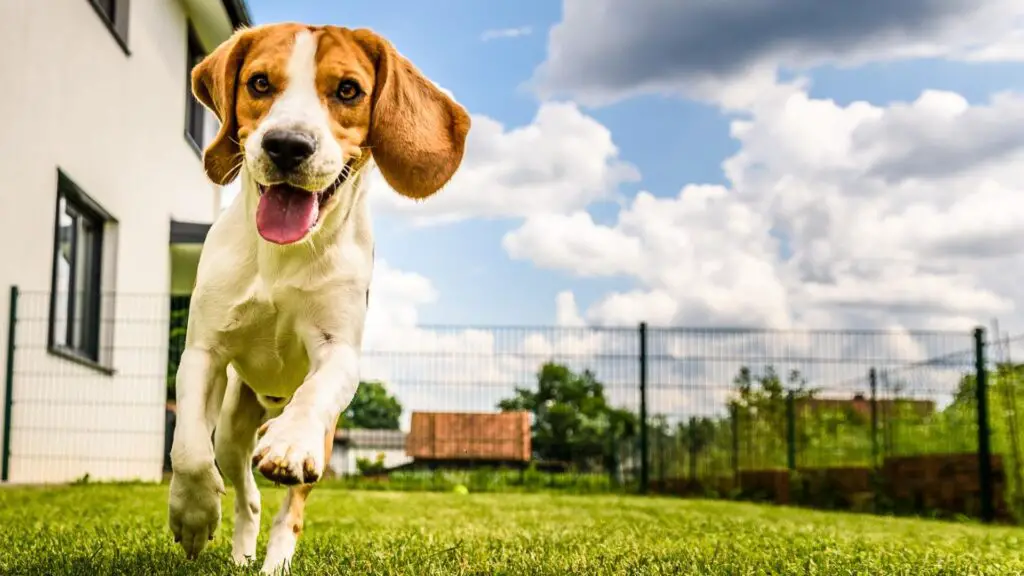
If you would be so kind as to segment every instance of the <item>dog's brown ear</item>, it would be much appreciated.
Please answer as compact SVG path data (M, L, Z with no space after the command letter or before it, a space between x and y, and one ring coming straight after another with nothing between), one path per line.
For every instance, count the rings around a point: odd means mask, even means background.
M372 112L368 141L371 153L388 184L402 195L417 199L423 199L437 192L449 181L461 163L471 120L465 109L449 97L424 76L385 39L367 29L353 30L353 37L369 55L375 66L375 83L372 95Z
M217 184L224 185L232 181L240 168L240 152L237 133L238 127L235 109L238 79L241 67L252 41L252 30L238 30L191 70L192 91L197 99L218 116L221 126L216 136L203 152L204 168L209 178Z

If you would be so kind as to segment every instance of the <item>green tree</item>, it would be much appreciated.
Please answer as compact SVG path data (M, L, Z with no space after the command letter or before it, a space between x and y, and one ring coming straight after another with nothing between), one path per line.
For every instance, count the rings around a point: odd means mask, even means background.
M724 454L718 457L719 462L715 462L715 455L711 453L714 443L721 440L727 440L722 432L728 429L728 421L715 419L708 417L692 417L687 420L677 423L675 430L675 438L678 449L680 464L685 461L686 465L685 471L680 466L677 470L677 475L684 475L692 480L698 479L698 468L706 468L710 471L719 471L715 464L722 464ZM703 462L703 466L698 466L698 462Z
M787 396L789 391L793 392L796 401L813 398L814 391L808 389L806 380L798 370L791 370L785 382L772 365L767 365L761 373L756 373L746 366L741 367L732 381L738 397L730 402L730 410L738 419L740 460L743 467L785 467L787 460ZM803 444L808 441L806 429L798 429L797 442Z
M638 423L636 416L628 411L610 406L604 392L604 386L588 369L578 374L562 364L548 362L543 364L537 374L537 391L516 387L514 397L499 401L498 408L503 411L527 411L533 413L532 444L535 456L540 459L570 463L580 470L593 471L614 466L622 443L637 437Z
M339 427L350 429L398 430L403 407L396 397L389 394L383 383L376 381L359 382L356 394L349 406L342 414L339 420Z
M1024 518L1024 464L1021 451L1024 445L1024 363L997 362L987 373L988 394L987 398L991 453L1002 455L1007 477L1007 488L1014 513ZM948 451L972 452L977 450L977 376L972 370L961 377L952 403L942 411L943 434L941 447Z

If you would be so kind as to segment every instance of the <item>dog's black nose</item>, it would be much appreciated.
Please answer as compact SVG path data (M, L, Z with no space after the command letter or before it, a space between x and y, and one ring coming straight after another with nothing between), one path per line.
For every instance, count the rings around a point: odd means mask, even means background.
M275 166L282 171L287 172L295 168L312 155L316 149L316 141L314 137L306 133L297 131L276 129L268 131L263 137L262 144L265 151Z

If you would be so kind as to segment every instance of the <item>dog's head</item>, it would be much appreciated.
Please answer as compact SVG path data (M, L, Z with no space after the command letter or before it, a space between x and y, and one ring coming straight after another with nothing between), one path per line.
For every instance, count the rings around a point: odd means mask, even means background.
M192 69L192 86L195 97L218 116L222 127L202 155L206 172L213 182L224 185L235 178L243 166L256 183L260 197L256 214L256 225L263 239L283 245L309 237L337 203L336 190L372 157L388 184L401 194L420 200L433 194L449 181L461 162L470 122L467 112L426 78L386 40L370 30L282 23L240 30Z

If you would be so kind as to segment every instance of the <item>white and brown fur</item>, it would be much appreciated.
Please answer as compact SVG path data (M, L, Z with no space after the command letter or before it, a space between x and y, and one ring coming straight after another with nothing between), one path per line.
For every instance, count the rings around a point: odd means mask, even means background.
M221 496L226 493L221 473L235 488L232 559L244 564L255 560L262 505L252 468L278 483L289 485L287 498L273 521L262 572L275 573L288 569L302 528L305 500L327 466L338 417L352 399L358 386L360 351L373 263L373 243L364 174L375 165L393 189L410 198L425 199L447 183L461 162L470 121L466 111L425 78L383 38L368 30L284 23L240 30L193 69L192 78L194 95L221 119L220 132L204 152L204 166L210 179L219 185L241 178L241 193L211 227L200 261L190 311L186 344L177 375L177 422L171 451L172 477L169 492L169 524L188 557L195 558L212 538L221 520ZM341 182L333 195L321 207L319 220L302 241L281 246L262 239L254 221L262 187L279 181L314 191ZM261 139L270 129L298 131L316 140L316 151L294 170L281 173L268 159ZM358 85L364 94L358 98L335 98L335 86L344 81ZM257 94L248 81L262 73L271 89Z

